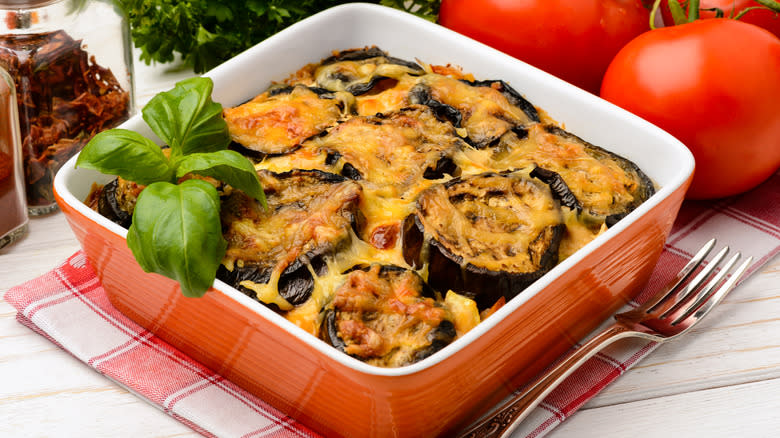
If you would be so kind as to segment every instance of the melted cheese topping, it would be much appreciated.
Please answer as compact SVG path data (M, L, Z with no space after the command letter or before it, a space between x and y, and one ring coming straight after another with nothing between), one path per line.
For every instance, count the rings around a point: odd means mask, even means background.
M503 175L483 176L467 180L447 188L441 185L433 186L420 197L420 219L426 231L432 233L435 240L450 249L453 254L463 257L462 265L470 264L493 271L524 273L538 271L537 261L533 260L528 249L534 240L548 228L562 223L561 210L546 185L535 179L516 174L511 176ZM457 201L465 196L466 202Z
M353 177L360 191L358 208L362 216L358 234L350 227L335 227L347 236L335 236L316 226L337 216L337 202L330 208L282 210L285 202L296 202L295 187L279 188L279 197L267 216L234 217L228 235L236 236L223 264L230 267L253 261L257 254L274 255L280 262L265 285L247 281L241 284L255 292L259 300L279 306L286 318L316 337L322 332L323 310L330 308L350 276L346 271L358 265L382 264L410 268L404 259L401 235L402 222L420 206L436 212L429 216L447 219L449 230L441 235L455 236L457 245L466 249L467 263L477 263L495 271L522 269L533 262L524 251L540 233L540 229L563 223L567 227L558 252L562 260L604 231L603 222L584 221L575 211L559 208L550 196L528 197L519 210L510 202L496 198L466 206L452 206L441 185L455 176L465 177L491 171L522 168L526 175L536 165L559 173L582 203L596 211L606 211L616 203L630 203L635 183L618 162L605 156L594 156L582 142L546 131L543 125L550 119L539 109L543 123L533 123L522 109L515 106L494 86L472 86L459 79L473 80L472 76L452 66L426 66L424 72L378 58L366 60L307 65L286 79L286 84L325 88L341 94L352 87L373 84L373 89L350 98L324 99L307 88L296 86L291 93L272 96L265 92L248 103L225 111L233 138L248 147L272 154L255 163L259 172L285 172L294 169L314 169ZM349 242L325 258L326 269L319 271L307 266L315 284L309 300L297 306L289 305L276 290L283 267L309 249L301 242L324 243L335 240ZM459 337L481 321L475 301L450 291L437 291L439 311L452 321ZM462 114L462 127L457 129L423 105L410 105L410 91L417 86L425 86L432 99L457 109ZM393 345L425 345L426 330L416 334L398 332L385 334ZM538 180L511 181L506 178L496 186L509 193L541 190ZM435 170L443 158L450 159L457 170L426 180L426 171ZM345 326L343 336L360 338L364 348L372 342L364 328ZM376 313L380 327L395 324L400 313ZM488 148L474 149L463 140L467 138L490 143ZM528 135L521 139L512 131L520 126L528 130ZM479 238L466 239L466 228L478 230ZM426 281L429 267L424 265L415 271ZM487 316L503 304L502 300L483 312ZM489 250L497 248L503 253L500 258ZM488 186L480 196L491 198ZM278 190L271 185L263 183L266 190ZM512 184L530 185L519 189ZM278 245L281 241L299 244ZM366 351L351 351L358 356Z
M290 305L286 310L290 310L284 315L288 320L312 334L317 336L320 330L321 318L321 311L333 298L333 293L344 281L347 275L341 274L356 265L369 265L373 263L408 267L402 257L400 249L400 241L396 242L396 245L388 249L379 249L358 238L352 229L349 229L351 244L342 250L327 258L327 271L321 275L316 273L309 266L314 279L314 288L311 298L306 302L294 308ZM274 286L269 283L252 290L273 290Z
M439 102L455 107L464 115L462 122L467 131L470 138L479 141L498 138L514 126L530 123L530 119L521 108L511 105L507 99L498 89L488 86L473 86L451 77L433 74L424 76L420 82L430 87L432 97Z
M424 107L417 107L406 110L392 113L386 116L370 117L354 117L336 126L324 136L313 139L303 147L338 153L343 164L350 163L361 175L361 183L388 197L410 198L418 191L415 185L424 184L423 175L428 168L434 168L441 157L454 154L461 146L459 138L454 135L452 127L446 123L437 120L430 110Z
M266 172L258 172L267 196L267 210L242 193L234 193L222 202L223 233L229 245L222 263L230 270L248 265L256 266L264 272L270 271L270 279L265 283L259 283L253 280L243 280L240 285L255 292L258 300L268 304L274 304L283 310L289 310L293 307L277 292L281 274L295 261L306 260L311 255L335 252L339 246L347 244L352 240L351 225L352 214L345 214L344 210L356 205L361 193L360 185L348 180L336 183L317 182L314 176L308 174L293 176L293 182L288 178L277 178Z
M445 297L444 304L453 316L453 322L458 336L461 336L469 331L481 322L481 318L475 301L452 291L448 291Z
M324 245L329 245L346 238L349 227L349 219L340 213L345 201L356 200L360 197L360 187L352 182L338 184L322 184L316 187L318 193L297 193L303 190L312 190L311 186L299 187L289 185L267 198L268 208L266 209L243 195L236 195L223 202L223 223L228 227L223 233L229 243L225 259L235 261L250 262L271 260L284 262L278 264L278 269L284 269L299 256ZM273 188L268 178L263 178L265 191ZM299 207L299 202L305 202L303 208Z
M356 104L357 114L363 116L368 116L375 115L380 113L385 114L393 112L408 105L408 95L410 90L418 81L417 77L408 75L397 79L393 82L387 81L386 84L392 84L392 87L380 87L372 92L361 95L356 98Z
M528 127L528 136L522 139L513 134L509 134L501 139L501 144L493 150L491 155L482 154L479 158L486 166L498 169L531 166L535 165L557 172L566 182L569 188L586 208L597 214L608 215L615 206L619 208L633 203L638 185L636 175L625 170L615 159L588 148L587 144L581 141L549 132L543 125L535 124Z
M333 98L321 98L314 92L303 86L296 86L290 92L272 95L268 92L263 93L245 104L222 110L233 140L250 149L268 154L278 154L287 152L307 138L321 132L343 116L344 101Z
M346 91L356 86L364 85L369 83L377 78L400 78L406 75L415 73L416 71L407 66L389 63L384 63L386 58L370 58L370 59L358 61L343 61L317 67L314 72L314 78L317 84L324 88L335 91Z

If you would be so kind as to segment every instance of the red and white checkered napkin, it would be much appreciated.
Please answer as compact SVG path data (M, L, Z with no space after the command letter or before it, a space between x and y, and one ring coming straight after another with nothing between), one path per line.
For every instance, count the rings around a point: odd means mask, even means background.
M158 406L167 413L203 435L226 437L317 437L317 433L309 429L191 359L129 320L112 307L82 252L77 252L62 265L42 276L9 290L4 299L18 309L18 320L66 350L91 367ZM658 265L647 288L637 300L661 287L677 272L699 247L712 237L717 237L720 245L725 244L755 258L750 274L780 251L780 172L760 187L745 195L715 202L685 203L680 213ZM594 357L551 394L523 424L515 436L540 437L567 418L603 388L652 351L654 344L611 349Z

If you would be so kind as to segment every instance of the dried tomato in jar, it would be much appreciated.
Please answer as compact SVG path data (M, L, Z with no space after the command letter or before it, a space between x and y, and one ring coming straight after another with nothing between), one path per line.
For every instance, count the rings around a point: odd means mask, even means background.
M54 176L62 165L80 150L97 132L117 126L134 112L132 61L127 20L110 0L0 0L0 66L7 70L15 82L22 143L27 207L31 215L47 214L57 208L53 193Z

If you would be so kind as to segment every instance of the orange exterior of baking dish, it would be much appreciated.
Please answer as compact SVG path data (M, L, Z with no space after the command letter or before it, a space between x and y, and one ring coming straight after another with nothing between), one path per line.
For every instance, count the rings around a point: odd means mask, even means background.
M420 437L449 435L544 368L621 307L646 283L662 250L689 181L553 281L515 311L459 351L415 373L391 377L359 371L335 360L213 287L203 298L185 298L175 282L156 274L143 273L121 235L99 225L57 196L58 202L115 307L131 319L200 362L326 436L373 437L407 436Z

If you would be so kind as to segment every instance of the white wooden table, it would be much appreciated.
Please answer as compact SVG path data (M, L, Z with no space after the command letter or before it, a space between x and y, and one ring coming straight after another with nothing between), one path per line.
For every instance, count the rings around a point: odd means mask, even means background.
M668 436L691 437L780 437L780 257L776 257L733 292L694 332L660 347L591 401L573 417L552 431L549 437L653 437ZM9 288L45 273L80 248L61 212L48 216L31 219L29 233L23 240L0 252L0 437L35 437L92 436L138 437L197 436L193 431L93 370L15 320L15 309L1 298ZM169 71L168 65L148 66L136 62L137 101L141 106L158 91L170 88L178 80L192 75L186 71Z

